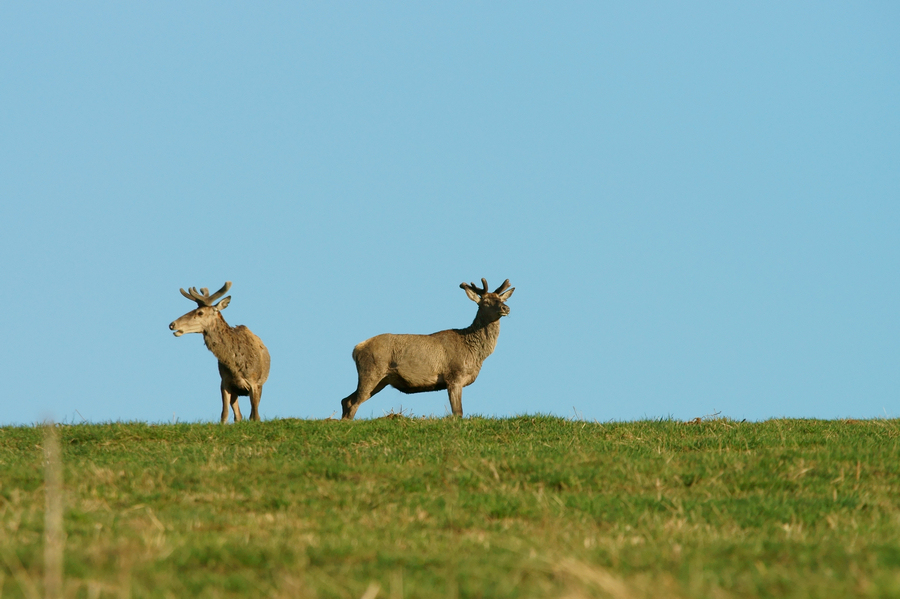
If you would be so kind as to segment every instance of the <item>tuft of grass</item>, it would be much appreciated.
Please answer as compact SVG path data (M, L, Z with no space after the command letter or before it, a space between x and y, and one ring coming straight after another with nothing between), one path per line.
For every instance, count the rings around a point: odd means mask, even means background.
M45 551L53 542L53 510L60 505L65 547L60 597L547 597L900 597L899 420L829 421L777 419L759 423L736 422L716 416L686 423L670 420L599 424L538 415L511 418L419 419L399 414L351 423L289 419L235 425L122 423L57 425L59 478L44 470L53 444L45 427L0 427L0 591L3 597L51 596L54 580Z

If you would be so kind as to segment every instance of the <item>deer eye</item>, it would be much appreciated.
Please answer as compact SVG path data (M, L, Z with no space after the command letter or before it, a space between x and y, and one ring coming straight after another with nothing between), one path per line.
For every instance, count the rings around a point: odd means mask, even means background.
M201 316L205 313L201 310L197 312L198 317L199 316Z

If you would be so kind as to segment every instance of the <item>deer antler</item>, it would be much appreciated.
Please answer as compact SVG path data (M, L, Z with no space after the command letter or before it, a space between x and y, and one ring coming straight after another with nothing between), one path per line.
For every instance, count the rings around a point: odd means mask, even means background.
M506 290L510 285L508 278L507 280L505 280L503 284L494 291L495 294L499 294Z
M222 288L213 294L209 299L210 302L214 301L218 299L228 292L232 284L230 281L227 281ZM206 291L206 289L203 290Z
M209 292L207 288L201 288L199 292L195 287L190 288L187 293L184 289L180 289L181 294L188 299L196 302L200 306L212 307L214 301L215 301L225 294L230 288L232 284L229 280L220 290L209 296Z
M461 283L460 287L469 289L481 297L488 293L488 285L486 279L482 278L483 288L479 288L475 283L468 283L470 284Z

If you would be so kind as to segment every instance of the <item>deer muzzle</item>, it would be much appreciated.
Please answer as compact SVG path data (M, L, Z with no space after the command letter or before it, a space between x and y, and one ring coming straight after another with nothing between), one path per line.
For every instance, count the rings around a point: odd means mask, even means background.
M172 322L169 326L170 330L174 330L174 336L179 337L184 334L182 330L176 330L176 322Z

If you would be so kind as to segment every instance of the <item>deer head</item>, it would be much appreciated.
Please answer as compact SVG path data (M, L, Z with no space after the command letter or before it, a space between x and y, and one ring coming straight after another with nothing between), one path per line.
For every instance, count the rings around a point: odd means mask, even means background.
M230 289L232 282L227 282L220 290L211 295L207 288L201 288L199 292L196 288L191 288L187 291L180 289L181 294L188 299L197 302L198 308L187 313L171 323L168 327L174 332L174 336L178 337L186 333L201 333L209 327L219 315L219 312L227 307L230 301L230 296L224 298L217 304L212 304Z
M510 283L508 279L499 287L493 292L488 292L488 284L485 278L481 279L483 287L479 288L473 283L461 283L460 286L466 293L468 297L479 305L478 314L475 320L483 320L487 322L492 322L498 320L503 316L509 315L510 309L505 303L513 293L516 288L509 288Z

